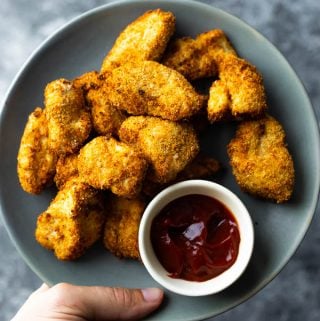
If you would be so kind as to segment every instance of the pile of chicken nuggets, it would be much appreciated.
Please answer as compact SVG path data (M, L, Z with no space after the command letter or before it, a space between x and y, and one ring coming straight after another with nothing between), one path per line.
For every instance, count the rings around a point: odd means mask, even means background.
M212 178L221 167L218 161L202 152L199 143L199 133L207 126L213 126L218 122L236 121L238 125L235 136L226 147L235 179L243 190L253 195L279 203L288 201L292 195L294 184L294 163L285 143L285 133L281 124L267 112L268 107L262 77L256 67L239 56L224 32L218 29L211 30L198 35L195 39L188 37L177 38L175 34L176 19L173 13L158 9L148 11L127 26L120 34L104 59L100 71L91 71L71 80L59 79L49 82L44 91L44 107L37 107L29 116L20 144L17 169L21 186L27 193L38 194L46 187L55 184L58 192L47 209L38 216L35 237L42 246L53 251L58 259L65 260L77 259L98 240L102 239L104 247L119 257L139 259L138 240L139 223L148 201L163 188L175 182L195 178ZM203 78L212 79L212 84L207 94L198 92L193 82Z

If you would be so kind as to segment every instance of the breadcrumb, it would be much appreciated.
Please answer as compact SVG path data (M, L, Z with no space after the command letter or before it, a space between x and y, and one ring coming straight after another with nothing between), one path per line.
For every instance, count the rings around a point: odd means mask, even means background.
M21 140L17 158L17 170L20 183L24 191L34 194L38 194L48 185L52 184L55 171L56 162L57 160L56 153L49 148L48 131L48 123L45 114L41 108L37 107L29 116Z
M105 219L103 198L101 193L93 188L77 179L72 179L67 182L61 191L60 190L45 212L38 216L35 234L36 240L44 247L50 250L53 250L57 258L61 260L73 260L78 258L94 243L102 236L103 227Z
M285 141L285 134L284 130L279 122L269 115L259 120L246 121L240 124L236 132L235 136L228 145L228 152L233 173L237 182L243 190L251 194L275 201L281 203L289 200L292 194L295 180L295 175L293 159L288 150Z
M78 160L78 154L74 153L76 154L61 155L58 160L56 166L56 173L54 177L54 181L58 189L62 189L64 185L70 178L78 176L78 168L77 164Z
M199 145L197 137L194 130L189 124L179 123L161 119L156 117L138 116L131 116L124 121L119 132L119 136L122 141L135 146L140 149L143 154L150 164L148 176L148 179L155 182L164 183L171 181L195 158L199 151Z
M89 91L87 95L88 102L91 107L92 118L93 126L96 132L100 135L108 136L109 137L113 136L117 136L120 127L122 123L127 117L125 113L114 106L110 100L108 91L105 90L104 86L100 86L102 87L95 88Z
M118 141L113 138L108 138L104 136L100 136L95 138L85 145L80 151L78 159L78 166L79 176L90 185L99 189L110 189L115 195L132 198L139 194L147 168L147 162L143 155L133 147Z
M226 52L236 55L235 51L227 37L223 31L219 29L214 29L200 34L194 39L186 37L176 39L170 42L168 47L162 60L163 64L179 72L189 80L195 80L201 78L217 76L217 67L215 59L217 53Z
M178 72L156 62L150 61L142 61L144 62L130 63L126 64L114 70L107 78L105 84L109 102L115 107L125 111L132 115L143 115L158 116L169 120L176 121L190 117L198 112L201 108L205 101L204 97L198 94L187 80Z
M112 196L110 201L108 214L105 225L103 242L105 247L114 254L119 257L124 258L138 259L140 258L138 246L138 236L139 224L145 208L146 204L141 198L137 198L129 200L125 198L114 196Z
M175 17L172 12L166 12L159 9L151 10L146 12L131 23L121 32L111 50L105 58L104 58L101 69L101 74L112 70L129 61L152 60L158 61L161 57L165 49L170 38L175 30Z
M219 80L214 82L210 90L208 105L208 117L211 122L228 119L228 118L242 120L240 119L257 117L263 115L267 108L266 95L262 77L257 68L247 61L232 54L223 54L217 59L219 75Z
M48 123L49 139L50 148L59 154L72 153L78 151L89 135L91 131L91 119L90 112L85 107L84 97L81 89L75 87L72 82L65 79L58 79L48 84L45 89L45 111Z

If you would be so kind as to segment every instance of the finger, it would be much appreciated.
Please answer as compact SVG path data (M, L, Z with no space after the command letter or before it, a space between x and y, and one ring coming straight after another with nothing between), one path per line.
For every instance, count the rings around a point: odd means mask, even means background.
M44 283L35 291L38 292L43 292L47 291L50 287L45 283Z
M47 284L43 283L40 287L33 292L30 296L31 297L35 296L41 293L46 292L49 288L49 286Z
M153 288L141 290L136 289L132 290L120 288L96 287L83 290L81 289L85 312L86 313L85 317L89 319L102 320L134 320L142 318L156 309L160 304L163 298L163 292L159 289Z
M70 306L75 307L80 311L75 311L78 313L85 319L101 321L112 320L137 320L149 314L153 311L160 305L163 298L163 291L157 288L137 289L131 289L104 287L88 287L67 285L67 291L68 295L65 298L64 304Z

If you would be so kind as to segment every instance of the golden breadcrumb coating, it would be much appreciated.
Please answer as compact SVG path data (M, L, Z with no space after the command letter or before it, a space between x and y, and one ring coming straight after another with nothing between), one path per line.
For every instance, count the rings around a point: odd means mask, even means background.
M172 12L166 12L159 9L155 10L151 10L146 12L131 23L121 32L111 50L104 59L102 64L101 71L103 73L111 70L129 61L148 60L152 60L159 61L165 49L170 38L175 30L175 17Z
M141 116L131 116L124 121L119 132L119 136L122 141L138 147L146 158L150 164L148 178L152 181L162 183L168 182L176 178L177 174L181 171L195 158L199 151L199 146L197 137L194 130L189 124L173 122L155 117Z
M78 154L74 153L76 154L61 155L58 159L56 166L56 173L54 177L54 181L58 189L62 189L64 185L69 179L73 177L78 176L78 168L77 166Z
M170 42L162 60L163 64L179 72L189 80L194 80L207 77L213 77L217 75L217 68L215 58L217 53L226 52L236 55L235 51L227 37L223 31L219 29L214 29L200 34L194 39L187 37L179 38Z
M156 62L150 61L142 61L144 62L128 63L114 70L107 78L105 82L105 86L108 93L108 98L111 104L120 110L124 110L133 115L144 115L159 116L165 119L176 121L190 117L198 112L204 104L204 97L198 94L187 80L178 72Z
M172 181L166 184L161 184L153 182L147 179L145 180L143 186L143 190L142 188L144 194L149 197L153 197L162 190L172 184L183 181L193 179L206 179L210 178L216 174L221 168L220 163L215 159L204 154L200 152L191 163L188 164L182 171L178 173L177 177Z
M75 78L72 82L75 88L81 89L86 96L87 92L100 86L104 79L104 76L100 74L96 71L91 71L83 74Z
M109 94L103 86L91 90L88 92L87 97L90 107L91 105L92 121L93 125L96 132L101 135L108 136L118 136L118 131L122 123L126 118L126 114L122 111L113 106L109 99Z
M212 122L216 121L232 119L231 102L231 97L228 89L225 83L220 80L215 80L212 85L209 92L208 111L208 119Z
M85 107L85 103L83 93L81 89L75 87L70 81L63 79L58 79L48 84L45 89L45 111L48 122L50 148L60 154L71 153L78 151L89 135L91 130L91 119L90 112Z
M247 61L232 54L222 54L217 61L220 80L214 82L210 89L208 105L208 117L211 122L228 119L242 119L248 117L256 117L262 115L267 109L266 95L262 77L257 68Z
M243 190L251 194L275 201L281 203L289 200L293 191L295 177L294 164L285 142L285 133L280 123L268 115L260 120L246 121L240 124L236 132L235 136L228 145L228 152L230 159L230 163L237 182Z
M49 149L48 132L48 126L45 114L41 108L37 107L29 116L21 140L17 158L17 170L20 183L24 191L34 194L38 194L42 191L44 187L52 183L55 172L56 160L57 158L55 152Z
M140 192L142 184L147 168L147 162L143 155L133 147L118 141L113 138L108 138L104 136L100 136L95 138L85 145L80 151L78 159L78 169L80 177L86 182L92 186L99 189L110 189L114 194L125 197L131 198L135 196Z
M73 82L74 86L81 89L84 93L87 105L91 109L92 123L95 130L99 135L112 136L112 135L116 136L121 124L126 117L125 113L112 106L108 99L108 92L104 89L103 84L108 74L100 74L95 71L91 71L80 76L74 79Z
M102 236L103 228L105 219L102 193L77 179L70 179L58 193L49 206L47 210L38 217L35 235L37 241L44 247L50 250L53 250L58 259L63 260L71 260L79 258L88 248Z
M140 198L131 199L131 200L113 195L111 198L109 205L108 214L105 225L103 242L105 247L114 254L119 257L124 258L138 259L140 258L138 246L138 233L140 221L146 205L144 201Z

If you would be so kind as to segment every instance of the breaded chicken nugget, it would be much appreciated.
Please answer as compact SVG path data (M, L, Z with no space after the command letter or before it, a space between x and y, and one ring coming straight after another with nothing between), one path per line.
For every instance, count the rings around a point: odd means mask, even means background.
M44 247L50 250L53 250L58 259L63 260L71 260L79 258L90 246L102 236L104 221L105 221L103 197L100 191L98 191L77 179L70 179L58 193L49 206L47 210L38 217L36 230L35 232L36 240Z
M155 182L164 183L174 180L179 172L181 171L195 158L199 151L199 146L197 137L192 127L188 124L182 124L154 117L140 116L133 116L126 119L123 123L119 132L119 136L122 141L138 147L146 158L150 164L148 179Z
M217 61L220 80L215 81L210 89L208 105L208 117L211 122L228 119L242 119L248 117L256 117L262 115L267 108L266 95L262 77L255 66L254 66L247 61L232 54L224 54L218 56Z
M110 137L111 136L117 136L120 127L123 121L127 118L126 114L122 111L113 106L109 99L109 94L103 86L98 88L90 90L87 95L88 102L91 107L92 118L92 122L95 130L98 134Z
M72 80L74 87L81 89L86 96L87 92L93 89L100 87L105 78L105 76L100 74L96 71L91 71L83 74L79 76Z
M204 98L196 92L190 83L178 72L156 62L150 61L142 61L144 62L130 63L126 64L114 70L107 78L105 82L106 91L109 93L108 98L111 104L120 110L124 110L133 115L144 115L159 116L165 119L175 121L190 117L198 112L204 104Z
M163 64L179 72L189 80L194 80L206 77L212 77L217 75L217 68L215 58L217 53L226 52L236 55L235 51L224 32L219 29L215 29L200 34L194 39L186 37L176 39L170 42L162 60Z
M281 203L290 199L293 191L295 177L294 164L285 142L285 133L280 123L268 115L260 120L247 121L240 124L236 132L235 136L228 145L228 152L230 159L230 163L237 182L243 190L251 194L255 195Z
M37 107L29 116L21 141L17 158L17 170L20 183L25 192L36 194L39 194L45 186L50 185L53 181L53 177L55 173L55 169L57 158L55 152L49 149L48 134L48 126L45 114L41 108Z
M54 181L58 189L62 189L64 185L70 178L78 176L78 168L77 164L78 158L78 154L74 153L76 154L61 155L58 159L56 166L56 173L54 177Z
M158 61L161 57L165 49L170 38L175 30L175 16L170 12L165 12L159 9L148 11L131 23L124 29L116 40L111 50L105 58L102 65L101 70L102 73L110 71L128 61L149 60L153 60Z
M219 162L215 159L204 154L200 152L191 163L186 166L182 171L178 173L177 177L171 182L166 184L161 184L150 181L147 178L144 182L143 187L143 192L146 196L153 197L162 190L172 184L183 181L193 179L207 179L213 176L220 170L221 166Z
M140 257L138 247L138 236L139 224L146 205L144 201L140 198L131 199L131 200L113 195L109 203L108 214L105 225L103 242L105 247L115 255L122 258L126 258L139 259Z
M108 138L104 136L100 136L95 138L85 145L80 151L78 159L78 169L80 177L86 182L92 186L99 189L110 189L115 195L131 198L135 196L140 192L142 184L147 168L147 162L143 155L133 147L118 141L113 138Z
M124 112L119 110L113 106L109 101L108 97L108 93L104 89L103 84L107 76L106 74L100 74L96 71L92 71L84 74L74 79L73 82L74 86L81 89L84 93L87 105L91 109L92 123L95 130L99 135L112 136L112 135L116 136L121 124L125 120L126 116Z
M78 151L89 135L92 128L90 112L85 107L84 97L82 91L74 86L70 81L63 79L58 79L48 84L45 89L45 111L48 122L50 148L60 154L71 153Z

